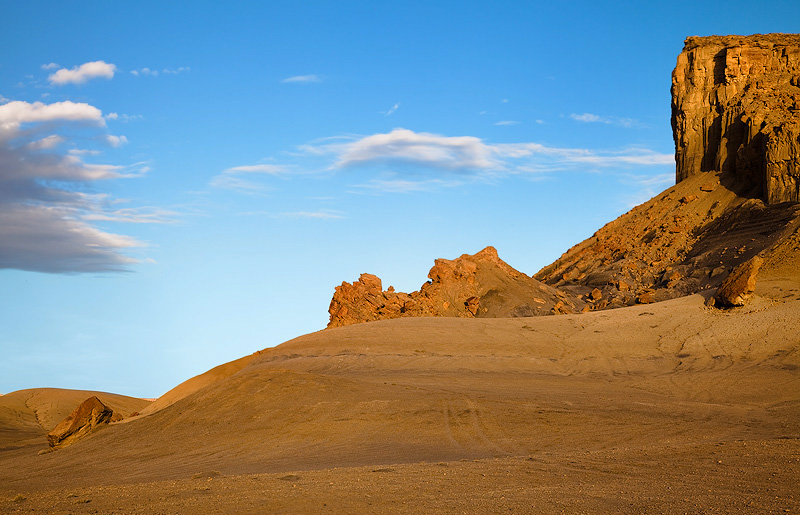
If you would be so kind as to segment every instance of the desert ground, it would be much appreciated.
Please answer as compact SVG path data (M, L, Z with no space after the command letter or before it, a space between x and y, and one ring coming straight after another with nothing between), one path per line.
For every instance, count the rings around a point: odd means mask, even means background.
M499 319L408 318L353 325L309 334L212 370L173 389L159 408L108 426L63 449L48 453L44 434L62 413L51 413L57 404L40 402L55 392L27 391L1 397L3 436L0 452L0 513L104 513L411 512L662 513L794 513L800 511L800 336L800 285L785 274L794 267L766 274L749 305L724 311L706 306L702 295L612 310L550 317ZM7 408L20 394L40 398L33 411L44 423L23 425L25 410ZM119 398L127 410L140 409L148 402Z

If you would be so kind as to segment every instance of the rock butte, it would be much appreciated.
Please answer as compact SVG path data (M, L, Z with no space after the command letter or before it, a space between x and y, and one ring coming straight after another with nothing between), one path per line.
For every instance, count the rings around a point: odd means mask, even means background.
M491 246L473 256L464 255L453 261L439 259L429 274L430 281L411 294L381 290L381 279L366 273L354 284L344 283L335 290L330 309L330 327L382 319L415 316L498 317L534 316L598 310L661 301L717 288L734 268L757 255L765 255L797 230L800 219L800 57L800 35L772 34L768 35L688 37L672 77L672 124L676 150L676 185L599 229L593 236L566 251L559 259L530 277L501 261Z

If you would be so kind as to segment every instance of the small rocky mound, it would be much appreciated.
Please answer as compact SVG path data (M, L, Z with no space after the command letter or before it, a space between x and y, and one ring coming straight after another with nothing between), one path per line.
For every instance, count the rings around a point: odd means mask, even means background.
M458 317L523 317L574 312L582 309L586 304L583 299L548 286L516 270L500 259L494 247L488 247L473 255L463 255L455 260L437 259L428 275L429 279L419 290L411 293L396 292L391 286L384 292L380 278L370 274L362 274L359 280L352 283L344 282L336 288L329 310L330 318L329 328L370 321L403 317L422 317L435 316Z
M116 416L113 410L100 401L96 396L92 396L79 405L70 415L56 426L47 436L48 442L51 448L57 449L71 444L87 435L99 426L121 419L121 416Z

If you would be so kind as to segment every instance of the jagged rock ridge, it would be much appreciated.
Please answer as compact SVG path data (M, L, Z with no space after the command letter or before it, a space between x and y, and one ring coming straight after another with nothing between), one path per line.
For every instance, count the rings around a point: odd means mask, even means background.
M800 200L800 47L800 34L770 34L768 35L692 37L686 39L683 52L679 55L672 79L672 122L676 151L676 178L678 182L701 172L716 171L733 174L737 190L762 198L769 204Z
M497 252L493 247L488 247L473 255L463 255L455 260L437 259L428 275L430 279L417 291L410 293L397 292L391 286L384 292L380 278L370 274L362 274L359 280L352 283L344 282L336 288L329 310L330 320L328 327L338 327L357 323L391 318L437 316L464 317L519 317L572 312L584 308L585 302L575 296L545 285L510 266L498 257Z

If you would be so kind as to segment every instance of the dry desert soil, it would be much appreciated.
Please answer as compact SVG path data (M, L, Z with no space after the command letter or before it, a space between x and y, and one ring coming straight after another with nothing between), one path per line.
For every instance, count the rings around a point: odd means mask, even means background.
M71 391L28 390L0 397L0 513L329 513L379 512L508 513L798 513L800 508L800 285L784 271L763 277L749 305L724 311L707 307L701 295L613 310L547 317L506 319L408 318L353 325L309 334L212 370L175 388L149 409L146 401L110 395L104 402L142 414L108 426L63 449L46 453L45 429L56 424L65 409L42 401ZM38 426L27 419L32 411L41 421Z

